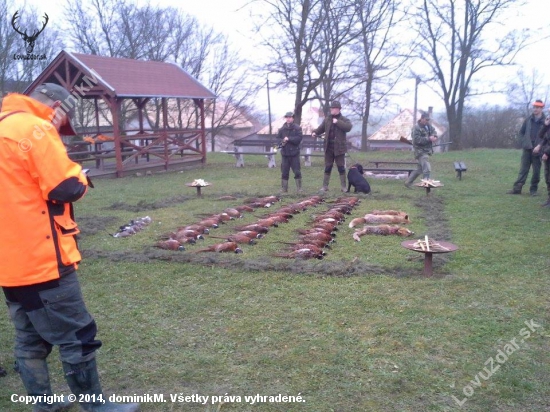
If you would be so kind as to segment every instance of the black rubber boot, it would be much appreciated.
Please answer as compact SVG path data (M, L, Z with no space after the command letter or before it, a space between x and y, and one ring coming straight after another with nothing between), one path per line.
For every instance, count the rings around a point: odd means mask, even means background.
M282 179L281 182L282 188L281 192L283 193L287 193L288 191L288 180Z
M100 382L95 359L90 361L78 364L70 364L63 362L63 366L66 380L72 392L78 397L82 396L92 401L87 403L80 402L79 404L82 410L88 412L138 412L140 409L138 403L123 404L115 403L108 401L106 396L103 394Z
M17 358L15 362L15 369L19 374L29 396L53 396L50 383L48 366L46 359L31 359ZM33 412L58 412L71 410L72 402L57 402L50 404L46 402L38 402L33 407Z
M347 190L346 175L344 174L340 174L341 191L345 193Z
M296 178L298 179L295 179L297 191L297 193L301 193L303 192L302 187L302 179L300 178Z
M324 193L328 191L328 187L330 179L330 174L325 173L324 176L322 189L321 187L320 192L323 193Z

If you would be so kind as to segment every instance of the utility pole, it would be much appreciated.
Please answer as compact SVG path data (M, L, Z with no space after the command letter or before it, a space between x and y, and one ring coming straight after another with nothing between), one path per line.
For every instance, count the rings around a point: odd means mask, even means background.
M417 96L418 86L421 81L420 77L418 76L416 76L415 81L415 88L414 103L413 122L412 126L413 128L416 124L417 118L416 120L417 114Z
M269 130L269 134L271 138L272 132L272 120L271 115L270 96L269 77L269 73L267 76L267 83L266 81L267 86L267 90L268 106L268 112Z

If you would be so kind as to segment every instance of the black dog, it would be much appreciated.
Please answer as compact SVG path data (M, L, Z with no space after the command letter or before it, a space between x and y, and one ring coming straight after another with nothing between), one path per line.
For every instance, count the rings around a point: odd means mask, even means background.
M363 175L363 166L360 164L355 164L350 167L347 175L348 181L348 188L347 192L351 192L350 191L351 186L354 186L354 193L361 192L367 194L371 192L371 189L369 184Z

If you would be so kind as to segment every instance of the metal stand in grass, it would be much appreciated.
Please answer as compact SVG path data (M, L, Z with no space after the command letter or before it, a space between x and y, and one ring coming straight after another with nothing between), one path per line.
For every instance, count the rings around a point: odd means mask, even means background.
M195 180L194 182L190 183L186 183L185 185L189 187L195 187L197 191L197 197L202 198L202 195L201 190L203 187L207 187L211 185L210 183L202 181Z
M424 240L410 240L402 242L401 245L406 249L421 253L424 253L424 262L423 277L431 277L433 274L433 254L448 253L458 250L457 246L449 242L445 242L441 241L437 242L430 238L426 235Z
M414 184L415 186L425 188L426 190L426 196L429 196L430 194L431 189L434 188L443 187L443 184L439 181L428 179L423 179L418 183Z

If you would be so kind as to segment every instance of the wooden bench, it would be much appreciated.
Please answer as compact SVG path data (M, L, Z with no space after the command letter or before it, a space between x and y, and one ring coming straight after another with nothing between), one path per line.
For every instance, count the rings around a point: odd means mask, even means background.
M278 152L273 147L268 151L244 151L243 146L235 146L234 151L221 151L221 153L233 154L236 159L236 167L244 167L244 155L262 155L268 157L268 167L272 168L276 167L275 156Z
M377 172L378 171L382 172L401 173L407 173L409 177L413 171L417 169L418 162L414 161L403 161L381 160L369 160L366 164L374 164L376 168L367 168L362 169L365 171ZM389 167L386 165L399 165L410 166L408 167L401 167L399 168ZM385 166L380 168L380 165ZM416 167L411 167L413 165Z
M416 161L400 161L374 160L370 160L369 159L368 164L375 164L376 169L377 168L381 165L416 165L419 163Z
M418 169L416 167L414 168L380 168L376 167L378 168L363 168L364 173L368 171L373 172L382 172L401 173L407 173L408 177L414 170Z
M222 151L222 153L233 154L236 159L236 167L244 167L244 155L262 155L268 157L268 167L272 168L276 166L275 157L278 151L278 146L280 142L278 139L245 139L234 141L234 151ZM304 139L300 145L302 153L304 160L304 166L311 166L311 157L324 157L324 140L318 140ZM253 151L244 149L251 147L263 147L264 150ZM348 143L348 149L351 149L351 143ZM318 150L318 154L314 152ZM346 158L349 157L346 153Z
M460 181L462 177L462 172L468 171L467 170L467 168L464 162L460 161L456 162L454 162L454 166L455 170L457 173L457 177L458 177Z

